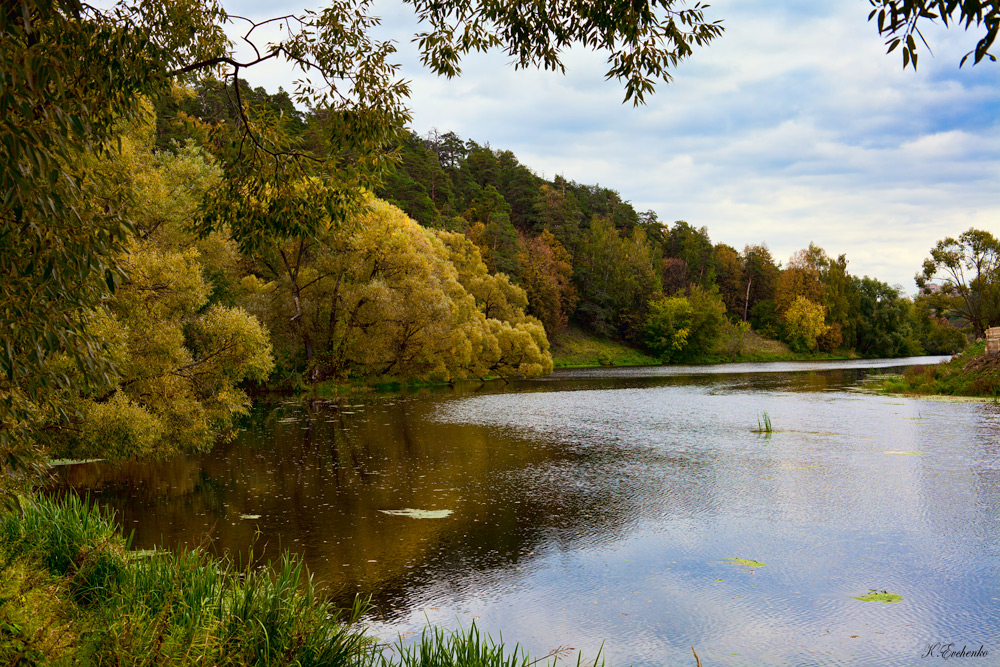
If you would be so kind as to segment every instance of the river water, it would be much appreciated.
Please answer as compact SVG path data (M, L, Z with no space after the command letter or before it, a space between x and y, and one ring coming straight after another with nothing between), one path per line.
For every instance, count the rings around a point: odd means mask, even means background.
M937 663L944 645L988 652L986 656L962 658L962 664L1000 664L1000 406L990 403L960 403L869 395L855 390L865 376L925 359L558 371L544 380L394 395L314 401L291 400L255 409L235 440L205 454L154 464L82 464L61 470L64 481L112 507L138 547L202 547L218 553L274 555L284 548L302 556L319 584L341 603L359 592L372 595L371 631L385 638L414 637L427 623L478 628L539 655L564 645L593 658L600 649L613 665L693 665L692 645L706 665L900 665ZM449 510L444 518L416 518L385 513L401 509ZM856 600L873 590L900 595L896 603ZM765 412L774 426L770 435L755 432Z

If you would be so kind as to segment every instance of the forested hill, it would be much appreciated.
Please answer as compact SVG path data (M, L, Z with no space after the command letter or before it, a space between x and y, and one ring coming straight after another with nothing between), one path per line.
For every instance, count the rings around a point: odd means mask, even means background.
M713 244L706 228L679 221L665 225L654 211L638 212L612 188L581 184L556 176L553 181L539 177L510 151L494 149L448 132L431 131L425 138L411 132L401 146L401 162L379 194L425 226L465 233L481 248L490 269L506 273L529 293L529 311L543 321L550 336L572 321L595 333L640 345L667 361L702 358L725 349L724 340L740 339L748 324L762 334L785 341L796 351L853 351L866 356L897 356L916 353L947 353L961 348L965 337L936 309L918 299L914 305L894 288L874 278L850 276L845 255L832 258L814 244L794 255L783 268L764 242L738 250L723 243Z
M425 137L405 132L399 146L399 162L386 176L377 196L399 207L425 229L458 234L474 244L490 274L503 275L527 297L525 312L541 321L550 339L571 323L602 337L624 341L668 362L738 356L748 330L786 342L796 352L822 351L878 356L952 352L964 346L965 337L956 327L966 324L931 299L919 298L914 302L878 278L850 276L845 255L833 256L811 244L788 259L773 257L765 240L740 249L711 241L708 230L682 221L663 223L654 211L638 212L612 188L540 177L513 154L446 132L433 131ZM241 123L222 87L207 85L158 104L157 145L165 151L190 137L211 146L213 129L225 123ZM266 109L298 146L308 148L320 140L323 116L297 110L286 93L243 87L245 103Z

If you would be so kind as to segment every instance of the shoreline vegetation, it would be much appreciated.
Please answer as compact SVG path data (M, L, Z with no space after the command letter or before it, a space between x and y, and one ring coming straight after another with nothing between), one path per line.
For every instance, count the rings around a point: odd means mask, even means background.
M550 351L555 369L596 368L605 367L643 367L681 365L663 362L628 344L592 335L580 328L570 326L552 337ZM710 352L687 361L682 365L704 365L734 363L756 363L778 361L813 361L859 359L859 355L851 351L821 352L796 352L780 341L762 336L752 331L747 331L741 349L736 351L727 349L723 341ZM374 392L380 393L414 389L451 386L454 382L418 380L392 377L358 378L345 381L325 381L314 384L296 383L262 385L253 393L297 393L327 396ZM505 380L497 375L477 380L463 380L469 382Z
M913 366L901 374L871 378L864 388L878 393L931 398L959 398L991 400L996 403L1000 398L1000 355L988 355L985 341L979 341L948 361L933 365Z
M18 666L69 664L97 664L302 667L326 665L361 667L518 667L553 665L568 652L558 649L538 659L481 633L474 623L469 628L452 631L428 626L418 642L384 644L366 632L363 617L370 608L360 596L350 609L338 610L325 601L300 561L286 553L269 566L254 562L252 553L244 567L197 551L133 551L110 516L88 502L70 494L64 498L18 496L0 511L0 664ZM604 665L601 655L587 661L577 655L577 665Z
M259 58L240 64L224 29L231 18L218 3L123 3L107 10L87 4L22 0L1 11L4 110L0 122L4 282L0 297L0 569L0 664L265 665L535 665L471 630L452 635L433 628L413 651L385 651L357 628L362 604L341 616L320 599L300 564L287 555L275 569L233 565L198 552L132 552L107 515L69 494L60 501L38 495L48 459L156 460L211 449L248 412L253 387L332 392L385 377L382 386L541 376L553 370L548 338L573 323L616 345L568 339L556 356L563 365L834 358L842 349L873 357L957 350L996 319L997 240L976 229L940 242L924 266L922 294L912 300L893 285L847 272L847 258L810 244L781 264L763 241L738 248L710 240L707 228L637 210L614 189L539 176L512 154L447 132L420 137L407 129L409 83L400 78L392 44L370 34L378 19L350 3L254 24L242 38ZM628 101L641 102L668 65L722 35L721 23L705 20L700 5L680 11L681 32L660 13L639 27L628 16L592 18L584 3L549 16L567 30L531 29L538 17L510 14L454 43L463 16L436 26L420 50L432 72L453 76L466 53L494 44L508 49L520 66L562 67L561 49L572 43L593 44L599 32ZM273 94L247 84L240 71L274 59L303 74ZM262 54L250 33L277 19L287 34ZM438 3L414 4L421 22L440 14ZM968 256L983 272L965 280Z

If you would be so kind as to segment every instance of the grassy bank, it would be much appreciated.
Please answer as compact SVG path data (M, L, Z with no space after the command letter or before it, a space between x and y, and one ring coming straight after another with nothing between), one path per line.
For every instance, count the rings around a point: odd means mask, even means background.
M869 384L869 388L886 393L978 397L997 399L1000 394L1000 355L994 356L986 354L984 341L980 341L953 358L948 362L925 366L915 366L906 370L904 374L878 379Z
M845 359L858 358L855 353L847 351L824 352L820 351L808 352L795 352L786 344L778 340L765 337L751 330L745 333L741 341L736 338L737 334L731 332L721 337L716 347L711 354L701 356L694 363L708 363L790 361L808 361Z
M555 653L534 661L525 653L497 644L474 628L453 633L431 627L414 646L384 646L365 633L360 619L366 607L361 601L347 611L335 610L318 595L301 564L286 556L273 567L249 566L240 568L197 552L133 552L108 515L72 496L64 500L20 497L0 512L0 664L14 666L59 665L286 666L335 665L369 667L463 666L468 667L525 667L555 659Z
M580 329L571 327L557 334L550 342L555 368L610 366L631 366L660 365L659 360L623 343L599 338ZM710 352L686 362L696 364L742 362L789 361L805 361L856 358L853 354L842 352L827 353L823 352L795 353L783 342L762 336L755 332L747 331L740 340L733 334L721 336L715 348Z
M638 366L659 365L659 360L623 343L596 337L576 327L568 327L550 339L550 349L555 368L613 366Z

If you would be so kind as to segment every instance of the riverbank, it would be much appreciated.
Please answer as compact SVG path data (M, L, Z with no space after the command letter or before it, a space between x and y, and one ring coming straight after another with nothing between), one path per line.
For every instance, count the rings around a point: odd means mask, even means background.
M94 506L71 495L62 500L21 496L0 513L0 665L101 664L232 666L237 665L356 665L360 667L415 667L419 665L478 667L543 665L559 656L555 652L536 660L480 633L476 626L453 633L430 626L415 645L384 645L366 633L361 618L368 608L359 598L351 609L338 611L325 602L300 562L285 554L273 568L252 564L240 568L197 551L133 551L111 518Z
M551 337L551 351L554 369L643 366L661 366L663 362L639 349L622 342L599 337L576 327L570 327ZM373 393L392 393L425 389L430 390L451 387L458 383L479 383L483 380L464 380L453 382L434 381L393 377L354 378L344 381L328 380L311 385L302 381L300 376L292 376L281 381L258 387L252 394L292 394L323 397L334 397ZM748 363L783 361L815 361L857 359L858 355L852 351L820 352L794 352L783 342L765 337L751 330L742 334L742 340L737 341L723 336L711 352L683 362L689 364ZM503 380L498 377L488 377L484 380Z
M569 368L615 366L651 366L662 365L659 360L621 342L600 338L573 326L558 333L551 341L551 352L555 368ZM788 361L840 360L858 358L855 353L842 351L798 353L793 351L783 342L765 337L751 330L742 334L742 339L736 339L737 333L721 337L715 348L709 353L685 362L695 364Z
M1000 396L1000 355L986 355L985 341L980 341L947 362L935 365L917 366L907 369L905 373L875 380L868 385L869 389L885 393L929 396L933 395L946 396L991 398L995 400Z

